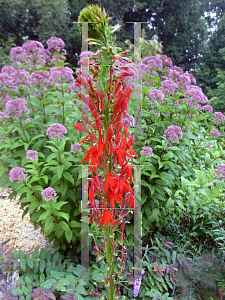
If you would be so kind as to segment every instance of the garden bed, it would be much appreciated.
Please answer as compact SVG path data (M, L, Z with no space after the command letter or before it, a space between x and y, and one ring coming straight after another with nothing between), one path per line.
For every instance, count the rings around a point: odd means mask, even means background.
M48 239L41 233L41 228L35 229L32 223L30 223L30 218L28 213L22 221L22 214L23 212L17 204L20 198L20 195L13 197L11 201L8 197L12 190L13 189L5 189L3 193L3 187L0 187L0 218L1 222L0 231L0 243L4 242L5 240L10 239L10 241L0 249L0 253L4 252L5 255L9 250L9 249L22 250L23 252L30 253L37 247L39 247L39 252L43 246L45 249L52 246L54 242L49 243Z

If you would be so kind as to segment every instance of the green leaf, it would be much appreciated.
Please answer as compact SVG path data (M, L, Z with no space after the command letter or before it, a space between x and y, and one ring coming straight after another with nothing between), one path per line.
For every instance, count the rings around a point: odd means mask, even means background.
M149 219L149 223L151 223L158 219L158 217L160 214L160 212L158 208L154 208L151 213L151 215Z
M27 261L28 268L29 266L32 270L33 268L33 259L32 258L28 260Z
M54 217L50 216L45 220L44 233L46 236L49 236L52 231L54 228L53 218Z
M65 231L65 235L68 242L69 244L71 242L73 234L72 231L67 232L69 231Z
M67 189L68 186L66 182L62 182L60 185L60 190L63 197L65 196Z
M54 214L58 217L61 217L67 220L68 223L69 221L70 215L67 213L61 212L57 212Z
M191 182L182 176L181 177L181 186L183 191L185 192L187 189L187 184Z
M20 262L20 266L22 270L22 271L26 271L26 260L21 260Z
M71 230L67 223L65 221L61 221L60 224L64 230L66 232L70 232Z
M32 214L36 208L40 205L40 202L38 201L33 201L30 203L29 210L29 214Z
M64 169L64 165L58 165L57 167L57 171L58 179L60 180Z
M27 285L31 285L32 283L32 281L29 276L26 275L25 278L25 282Z
M39 267L40 273L43 273L45 269L45 263L46 265L45 261L40 261L40 266Z
M58 149L54 148L56 147L50 146L45 146L51 149L53 153L54 152L57 156L58 154Z
M44 179L46 184L48 184L48 176L46 175L39 178Z
M70 173L68 172L64 172L63 174L64 178L68 180L74 185L74 179Z
M41 288L44 288L46 290L50 290L50 289L56 282L56 280L54 279L49 279L47 280L41 284Z
M57 251L58 252L54 253L52 260L54 262L58 262L59 256L59 252Z
M41 247L40 256L40 260L45 260L46 256L46 252L43 247L42 249Z
M204 175L201 171L198 170L194 170L196 175L196 179L197 177L196 182L200 185L204 185L207 181Z
M69 223L70 227L76 227L80 228L81 226L82 225L78 222L76 221L72 221Z
M179 200L176 200L177 203L179 207L185 211L186 210L184 206L183 207L183 203Z
M43 213L42 213L38 219L37 223L38 222L42 220L45 220L50 214L51 216L51 211L47 211Z
M53 153L49 155L46 160L46 164L47 162L51 163L48 161L50 161L54 158L58 156L54 153Z
M33 253L32 259L33 258L34 259L38 259L39 258L39 254L38 247L36 247Z

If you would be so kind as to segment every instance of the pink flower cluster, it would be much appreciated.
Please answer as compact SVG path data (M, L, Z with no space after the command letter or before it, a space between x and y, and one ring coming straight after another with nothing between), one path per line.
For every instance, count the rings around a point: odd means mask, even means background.
M155 90L148 91L147 95L148 95L149 98L152 98L151 104L154 104L157 100L158 98L159 102L164 103L164 99L163 101L164 95L160 90L154 89Z
M219 169L215 170L215 174L219 180L220 179L222 178L225 179L225 164L218 164L218 166L217 164L218 168Z
M24 168L16 167L17 168L12 168L14 169L10 170L9 174L10 172L10 177L9 179L12 183L14 180L18 180L17 184L18 182L19 184L22 180L27 178L27 175L23 173L25 170Z
M19 98L15 100L11 100L7 102L5 106L7 111L7 116L10 117L11 117L11 111L16 111L15 118L18 119L22 116L21 115L19 111L23 110L25 112L29 113L29 109L26 108L25 105L27 102L27 101L21 98Z
M57 194L52 187L50 187L46 188L45 190L43 190L41 194L46 201L48 201L54 199L54 196L55 198Z
M210 132L210 134L216 136L214 137L219 137L220 136L220 132L218 130L214 129L213 128Z
M206 105L201 108L204 109L208 111L209 112L213 112L213 107L209 105Z
M67 80L67 83L74 84L75 81L72 72L73 74L73 70L68 67L53 67L50 69L51 75L49 78L49 85L50 83L50 82L54 81L59 84L63 82L63 80Z
M133 126L134 128L135 122L134 117L130 115L127 113L123 119L123 124L125 124L127 128L131 126Z
M60 51L65 54L66 50L60 48L65 46L64 42L60 38L52 37L47 42L48 49L44 49L44 47L40 42L36 41L30 40L23 44L22 47L14 47L11 49L10 56L10 60L15 63L16 66L18 62L26 63L30 66L35 66L40 64L44 66L48 63L50 59L54 61L58 62L62 60L66 60L66 56L61 56L61 58L55 57L57 56L51 55L50 51L54 50L59 53ZM49 64L52 65L51 61Z
M142 147L143 151L141 151L142 154L146 156L146 158L147 158L153 155L152 148L148 147Z
M179 141L178 137L182 138L183 137L183 133L181 128L175 125L172 125L168 127L166 131L165 131L163 136L167 138L165 139L169 142L173 141L174 142L179 143Z
M52 124L47 130L46 135L50 135L52 139L54 139L59 136L59 137L64 139L65 138L63 134L68 132L67 131L66 129L62 124L56 123Z
M26 159L32 159L33 161L37 159L37 156L38 152L37 151L29 150L28 150L26 154L27 154Z
M80 144L78 143L76 143L71 146L71 151L74 153L76 153L77 150L82 150Z
M191 95L192 97L193 102L196 106L197 102L203 103L207 103L208 102L208 98L204 95L202 89L200 87L196 86L191 86L191 88L183 94L186 95Z
M222 123L225 119L225 116L220 112L215 112L214 115L214 117L212 118L215 122L219 124L221 120Z

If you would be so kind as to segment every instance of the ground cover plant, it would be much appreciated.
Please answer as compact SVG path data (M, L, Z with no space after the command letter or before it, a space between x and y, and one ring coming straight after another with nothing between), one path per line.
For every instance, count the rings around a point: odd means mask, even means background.
M161 54L145 57L139 65L132 63L126 57L127 52L116 47L114 33L120 26L111 28L103 11L96 6L91 6L80 14L80 20L87 21L90 13L96 16L99 23L97 40L93 37L88 41L100 47L96 52L83 52L81 63L87 66L89 57L90 78L81 68L76 71L76 81L72 69L66 68L64 42L59 38L53 37L47 41L48 49L36 41L28 41L21 47L11 48L12 67L6 66L1 71L0 107L1 165L0 174L4 187L14 187L10 197L21 194L19 203L36 228L41 225L41 230L54 244L55 252L53 256L35 251L32 258L20 252L14 254L13 261L19 259L20 286L14 297L24 296L29 299L42 295L48 299L106 299L108 293L108 299L185 299L197 299L204 288L212 289L221 300L224 287L224 214L223 195L225 174L223 128L225 117L221 112L214 112L192 74L183 72L179 67L173 65L170 58ZM99 200L102 195L104 178L94 177L88 179L93 185L89 186L90 234L95 238L90 238L92 280L81 279L84 273L80 275L81 225L81 164L95 165L97 161L98 167L94 172L99 175L105 175L105 184L112 189L105 197L111 199L110 208L114 208L113 202L126 201L129 208L133 207L135 200L131 192L134 188L131 165L147 165L141 169L142 201L143 268L138 277L132 274L133 260L133 215L128 213L122 219L121 232L112 233L113 225L118 223L118 214L103 210ZM59 266L57 271L50 261L66 260L71 256L77 267L67 260L68 273ZM111 173L116 164L122 168L116 174L123 180L117 187L114 180L116 175ZM143 135L132 136L132 131L140 128L138 117L141 118ZM133 118L134 109L138 111L137 100L141 102L142 114ZM204 269L204 279L195 273L201 264ZM100 149L101 137L108 141ZM17 266L13 262L10 270L16 271ZM101 69L103 62L111 66ZM88 136L82 136L79 131L87 132ZM194 265L188 274L186 268ZM205 278L211 278L211 286ZM113 189L118 191L111 196ZM110 237L115 239L111 245ZM100 36L103 31L106 38ZM102 152L105 159L100 158ZM121 266L119 259L123 257ZM114 154L109 158L108 153Z

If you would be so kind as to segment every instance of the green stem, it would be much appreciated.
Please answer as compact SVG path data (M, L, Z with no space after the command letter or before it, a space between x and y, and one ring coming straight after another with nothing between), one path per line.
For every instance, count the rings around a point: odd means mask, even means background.
M114 265L113 252L112 245L110 240L110 236L112 236L112 228L110 227L106 227L105 231L106 235L106 250L107 262L109 270L109 274L108 277L112 279L110 282L109 299L109 300L113 300L114 298L114 278L111 276L114 275Z

